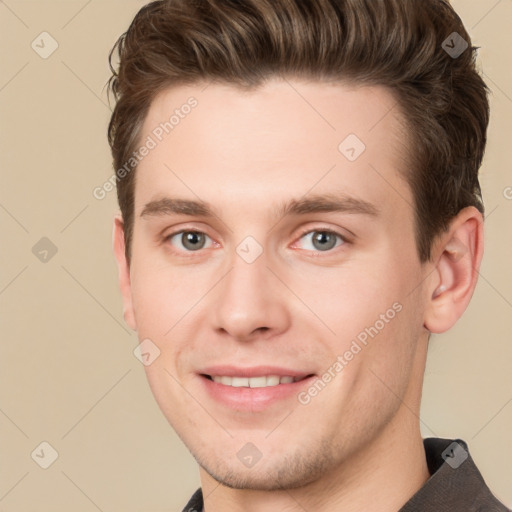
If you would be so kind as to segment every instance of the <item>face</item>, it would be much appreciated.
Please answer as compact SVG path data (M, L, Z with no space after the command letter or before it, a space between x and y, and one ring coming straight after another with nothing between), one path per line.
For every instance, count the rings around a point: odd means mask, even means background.
M125 319L158 357L145 367L148 381L161 410L206 473L229 487L272 490L275 486L292 488L309 483L353 460L391 429L408 428L398 420L400 399L418 392L423 370L416 354L418 345L424 338L422 271L414 240L413 197L400 172L406 171L406 136L394 98L383 88L274 80L249 93L224 85L179 86L161 93L152 103L139 140L151 147L136 169L135 212L131 265L125 281Z

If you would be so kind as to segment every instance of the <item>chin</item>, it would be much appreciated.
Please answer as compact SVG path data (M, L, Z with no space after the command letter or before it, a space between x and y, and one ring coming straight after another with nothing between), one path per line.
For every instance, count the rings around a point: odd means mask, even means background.
M285 456L276 456L276 460L264 460L264 456L252 468L245 468L236 456L229 464L224 460L201 459L194 456L201 467L214 479L221 484L229 488L260 491L273 491L303 487L319 479L327 472L332 471L335 465L332 452L322 451L308 455L296 450L292 454Z

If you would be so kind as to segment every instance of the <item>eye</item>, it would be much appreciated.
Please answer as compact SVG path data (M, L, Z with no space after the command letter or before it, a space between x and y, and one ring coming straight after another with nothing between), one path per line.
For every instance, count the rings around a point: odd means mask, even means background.
M346 243L346 238L341 234L329 229L317 229L307 231L302 234L299 239L306 239L306 246L301 248L310 251L325 252L329 251ZM208 235L202 232L193 230L182 230L166 236L165 241L170 243L173 247L182 252L194 252L211 247L213 245L212 241Z
M206 239L209 239L211 244L211 240L209 236L202 232L190 230L183 230L167 236L165 240L171 243L175 248L178 243L178 249L187 252L194 252L208 247L205 246Z
M306 239L310 247L304 247L304 250L326 252L340 246L347 242L346 238L341 234L331 230L323 229L319 229L315 230L311 230L306 232L301 235L300 239Z

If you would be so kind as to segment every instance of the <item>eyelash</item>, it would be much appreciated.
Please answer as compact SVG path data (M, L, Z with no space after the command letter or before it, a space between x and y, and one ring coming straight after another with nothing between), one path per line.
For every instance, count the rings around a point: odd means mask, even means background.
M317 256L323 253L330 255L337 249L350 242L347 237L338 232L328 228L320 227L306 229L299 234L298 240L302 239L306 235L313 233L327 233L338 237L342 242L341 244L326 251L317 251L305 250L308 252L313 253ZM183 229L171 233L164 238L164 242L169 242L174 236L185 233L192 233L203 234L210 238L208 234L199 230L191 229ZM202 249L195 251L189 251L173 250L173 252L184 253L192 255L195 253L200 253ZM192 256L184 256L187 257L194 257Z
M349 243L347 237L338 232L328 228L322 227L316 227L312 229L309 228L302 231L299 235L298 240L302 239L304 236L313 233L325 233L333 235L341 239L342 243L326 251L322 251L316 250L317 251L305 250L316 257L323 255L329 256L336 252L336 249L340 249L345 244Z

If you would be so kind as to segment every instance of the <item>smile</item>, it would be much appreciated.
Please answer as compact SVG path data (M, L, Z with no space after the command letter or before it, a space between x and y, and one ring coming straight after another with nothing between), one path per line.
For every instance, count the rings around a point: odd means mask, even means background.
M226 376L208 376L207 377L217 383L233 387L241 387L258 388L271 387L283 384L289 384L303 379L304 377L283 376L273 375L252 377Z

